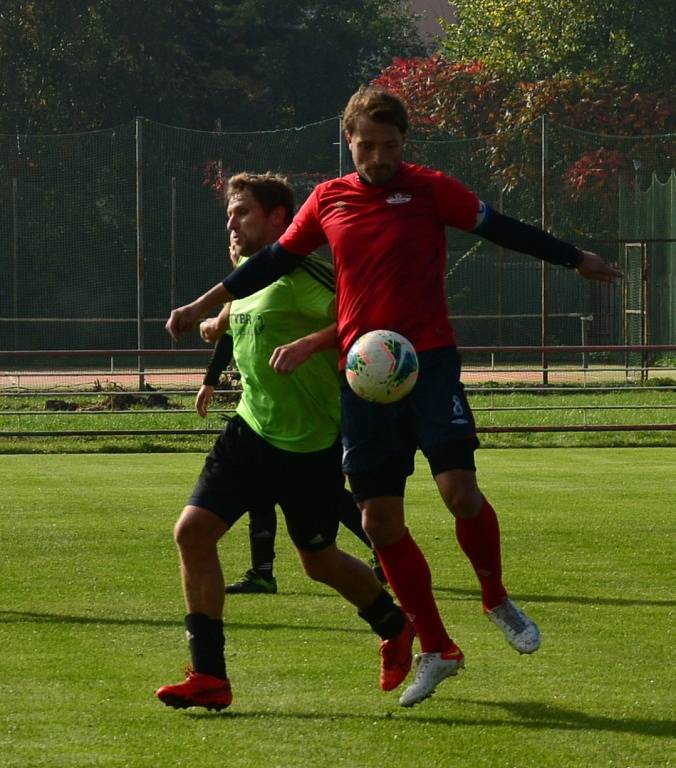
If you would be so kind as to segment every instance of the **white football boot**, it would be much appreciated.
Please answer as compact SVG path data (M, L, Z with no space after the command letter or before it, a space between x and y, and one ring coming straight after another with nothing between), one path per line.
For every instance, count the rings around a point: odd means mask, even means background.
M514 603L509 598L491 610L485 610L486 616L497 626L501 629L510 645L521 654L529 654L537 651L541 643L540 633L536 624Z
M420 702L434 693L437 685L447 677L455 676L460 668L464 667L464 657L460 649L450 653L430 652L416 654L414 660L414 678L412 684L405 689L399 700L400 706L408 707Z

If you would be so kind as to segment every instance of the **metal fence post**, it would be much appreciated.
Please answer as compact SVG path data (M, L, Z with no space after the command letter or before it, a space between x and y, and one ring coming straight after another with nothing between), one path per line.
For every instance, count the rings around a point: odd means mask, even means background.
M497 305L496 307L498 316L497 343L499 347L503 342L503 287L505 263L505 248L499 245L498 250L497 273L496 279L497 285ZM498 211L503 214L503 197L504 191L502 185L499 190L498 203Z
M13 345L15 350L18 349L18 252L19 248L18 229L18 181L16 177L12 177L12 220L13 224L12 249L12 306L14 319L13 328Z
M581 333L581 346L586 347L588 339L586 324L592 322L595 316L591 315L580 315ZM587 354L584 350L582 353L582 366L583 370L588 370L588 363Z
M171 199L170 222L170 309L177 307L176 298L176 216L177 212L176 185L176 177L172 175L171 182ZM170 347L175 348L175 343L172 338Z
M547 149L546 116L543 113L541 123L541 225L543 230L547 231L548 218L547 179ZM540 343L542 347L546 347L548 342L548 314L549 292L549 274L548 263L543 260L541 266L541 334ZM548 360L546 351L542 351L541 357L542 377L543 386L548 384Z
M647 241L642 244L641 263L641 285L642 323L641 344L648 345L651 343L650 306L650 288L648 250L648 243ZM641 354L641 379L642 383L646 383L649 377L649 353L644 350Z
M142 166L143 159L142 146L142 118L136 116L135 121L136 177L136 223L137 289L137 348L140 352L144 347L144 274L145 270L144 259L144 240L143 233ZM138 367L138 388L141 392L145 389L144 370L144 361L140 353L137 359Z

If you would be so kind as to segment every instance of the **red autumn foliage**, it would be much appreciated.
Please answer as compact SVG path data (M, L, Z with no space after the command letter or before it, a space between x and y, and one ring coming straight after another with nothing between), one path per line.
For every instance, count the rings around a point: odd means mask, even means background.
M543 115L560 125L582 131L619 137L652 136L676 130L676 95L672 89L656 89L650 92L637 92L628 85L604 80L600 74L587 72L571 77L532 82L513 83L490 73L482 62L454 63L437 54L428 58L397 59L372 82L401 96L410 111L412 133L420 134L449 134L454 137L485 137L493 173L507 190L529 180L529 173L524 171L523 146L537 144L541 137L536 123ZM570 161L562 176L565 182L578 193L603 187L630 167L629 159L618 150L585 151ZM675 159L667 156L666 161L672 163Z
M589 186L593 189L602 190L610 179L617 178L626 170L627 158L621 152L601 148L599 149L585 152L564 172L564 180L568 186L577 192Z
M497 106L507 95L505 84L490 74L482 62L452 63L437 54L427 58L397 59L374 80L373 84L387 89L399 96L409 107L412 131L423 134L444 132L459 136L473 137L493 132L498 114Z

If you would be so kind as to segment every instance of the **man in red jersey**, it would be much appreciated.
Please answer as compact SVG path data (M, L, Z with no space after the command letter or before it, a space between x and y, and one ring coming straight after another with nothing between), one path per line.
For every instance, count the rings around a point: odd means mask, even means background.
M165 327L174 338L193 327L208 309L232 297L247 295L295 267L305 255L327 242L331 248L336 271L337 335L342 367L350 345L366 331L383 328L399 332L413 342L421 362L418 381L411 394L397 404L382 406L361 400L345 385L342 390L343 468L363 511L363 526L375 547L388 580L405 611L412 617L421 645L413 681L399 699L405 707L427 698L444 678L455 675L464 662L463 654L446 632L433 596L429 566L406 527L403 501L406 478L412 473L415 450L422 449L444 502L455 518L457 539L479 578L484 611L519 653L532 653L541 645L538 627L509 598L502 582L500 535L496 514L477 485L474 452L478 446L474 421L460 381L460 363L446 305L444 273L446 261L445 226L453 226L518 251L567 267L590 279L610 281L622 275L593 252L582 251L534 227L498 213L455 179L440 172L401 161L408 122L405 106L388 92L366 86L351 97L344 114L344 132L357 172L318 185L279 240L191 304L174 310Z

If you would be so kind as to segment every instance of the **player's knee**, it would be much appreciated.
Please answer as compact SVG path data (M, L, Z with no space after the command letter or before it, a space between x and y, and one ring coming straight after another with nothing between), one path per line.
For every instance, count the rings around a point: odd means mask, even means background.
M399 540L404 535L405 527L403 511L398 504L394 507L386 504L368 503L363 511L362 520L363 530L376 547L384 547Z
M388 537L389 527L385 522L377 519L368 518L364 518L362 524L363 529L369 539L377 545L382 545L382 541Z
M482 503L482 496L478 489L473 487L457 487L444 494L444 502L453 515L457 518L470 518L475 517L480 514Z
M216 516L206 510L196 507L186 506L181 514L174 527L174 540L179 550L184 551L199 548L218 540L225 531L226 527Z
M301 560L305 574L312 580L321 583L328 584L331 582L327 559L319 553L305 553L301 556Z
M190 547L198 537L197 528L192 520L183 513L177 521L174 527L174 540L177 547L182 550Z
M326 584L329 583L325 570L315 564L310 565L305 565L305 571L306 575L313 581Z

